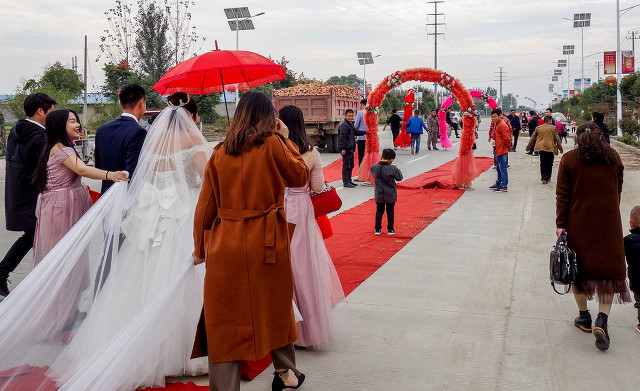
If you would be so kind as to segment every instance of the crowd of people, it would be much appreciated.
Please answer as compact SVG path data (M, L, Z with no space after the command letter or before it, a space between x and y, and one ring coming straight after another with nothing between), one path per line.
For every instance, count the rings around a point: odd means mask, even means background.
M322 192L325 188L320 155L307 139L302 112L296 106L285 106L277 114L269 98L261 92L244 93L224 141L211 152L197 126L198 104L185 93L175 93L167 98L168 105L146 131L138 123L146 108L146 91L138 85L126 85L119 92L123 115L99 128L96 135L96 167L86 167L72 146L81 126L77 113L68 109L55 109L55 100L40 92L25 99L26 120L19 121L9 139L7 202L8 229L25 232L2 262L1 344L4 368L19 374L24 365L47 365L47 374L60 386L72 386L81 389L135 389L141 386L163 386L165 376L209 374L211 390L239 390L239 361L254 361L270 354L275 367L272 390L300 387L306 377L296 367L294 345L317 351L329 348L334 338L336 324L340 322L336 308L345 295L315 218L309 191ZM12 293L8 291L7 278L33 246L35 250L35 267ZM102 180L102 195L92 209L89 189L80 182L82 176ZM41 353L48 350L44 363Z
M16 379L26 365L47 365L47 375L59 385L84 389L135 389L142 386L163 386L166 376L209 374L210 390L240 390L240 361L256 361L270 354L274 365L272 390L298 389L306 379L295 363L295 346L316 350L329 349L341 320L336 307L346 297L318 225L309 193L327 191L320 154L307 137L302 110L288 105L276 112L270 99L260 91L244 93L224 139L212 152L197 126L198 104L183 92L167 97L168 105L146 130L138 124L146 108L146 91L133 83L118 92L123 115L96 130L95 168L85 165L73 147L81 128L79 115L71 109L55 109L56 100L40 92L25 98L25 117L11 130L8 144L6 214L8 230L24 232L0 263L0 295L7 297L0 305L0 351ZM631 302L626 276L636 301L640 333L640 205L632 209L630 220L631 234L623 238L619 206L624 170L620 157L609 145L608 131L599 112L575 130L576 148L564 153L561 132L549 108L541 119L534 111L524 127L531 135L525 151L539 156L542 184L550 183L555 155L563 153L557 172L556 234L568 234L569 246L579 254L581 275L573 290L579 313L574 326L594 334L596 348L609 349L608 318L612 302ZM378 163L371 166L376 207L374 235L381 235L383 215L387 215L387 235L394 235L396 185L404 176L395 164L396 150L385 148ZM508 192L508 152L515 152L522 122L514 110L506 117L499 108L492 111L489 139L493 147L497 179L491 190ZM343 187L356 187L351 178L355 152L365 154L358 137L366 137L364 99L360 111L347 110L338 132L343 164ZM429 150L447 133L439 129L435 110L423 121L418 110L404 122L411 137L411 153L419 154L422 133L427 131ZM8 290L8 277L33 246L35 267L13 293ZM94 206L81 177L102 180L102 196ZM394 112L387 122L396 140L403 120ZM586 302L596 296L600 307L594 326Z

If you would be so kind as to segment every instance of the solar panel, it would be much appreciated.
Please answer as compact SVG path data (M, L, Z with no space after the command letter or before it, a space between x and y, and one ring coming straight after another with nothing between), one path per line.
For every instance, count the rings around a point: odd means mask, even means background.
M239 7L237 8L230 8L224 9L227 19L246 18L251 16L250 11L249 13L248 7Z
M370 52L357 52L357 57L360 59L372 59L372 53Z
M242 20L238 21L237 26L237 30L241 31L246 30L251 30L255 29L251 19L244 19L246 20ZM236 20L228 20L229 25L232 31L236 31Z

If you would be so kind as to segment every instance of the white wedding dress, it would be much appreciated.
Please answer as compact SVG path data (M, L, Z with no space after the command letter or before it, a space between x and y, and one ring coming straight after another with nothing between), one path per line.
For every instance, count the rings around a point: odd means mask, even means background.
M164 386L165 376L204 374L208 368L207 358L190 359L197 324L202 309L204 265L193 266L193 215L205 166L210 154L206 142L187 111L179 106L164 109L149 129L131 185L119 183L112 186L12 293L0 305L0 391L20 389L26 380L43 386L52 382L61 390L131 390L146 386ZM79 263L89 264L93 281L74 281L73 267ZM69 294L68 286L87 287L87 289ZM75 313L75 323L67 322ZM38 370L47 374L38 378Z

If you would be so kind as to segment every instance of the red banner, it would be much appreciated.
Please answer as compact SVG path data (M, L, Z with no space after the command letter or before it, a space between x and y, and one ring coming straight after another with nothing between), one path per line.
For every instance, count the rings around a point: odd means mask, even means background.
M635 68L634 59L634 51L621 51L622 61L622 66L621 70L623 74L633 73ZM604 53L604 74L616 74L616 51L608 51Z
M606 51L608 52L604 52L604 74L615 74L616 72L616 51Z
M634 71L634 52L630 50L631 51L623 51L621 52L622 58L622 73L624 74L633 73Z

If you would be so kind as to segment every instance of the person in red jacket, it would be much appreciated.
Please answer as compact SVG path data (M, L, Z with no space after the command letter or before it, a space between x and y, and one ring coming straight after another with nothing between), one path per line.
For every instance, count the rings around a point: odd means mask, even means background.
M489 188L495 191L507 192L508 183L507 160L508 153L511 148L511 137L508 126L501 120L501 110L497 109L494 109L491 114L491 119L495 126L495 140L496 158L497 180L495 184Z

